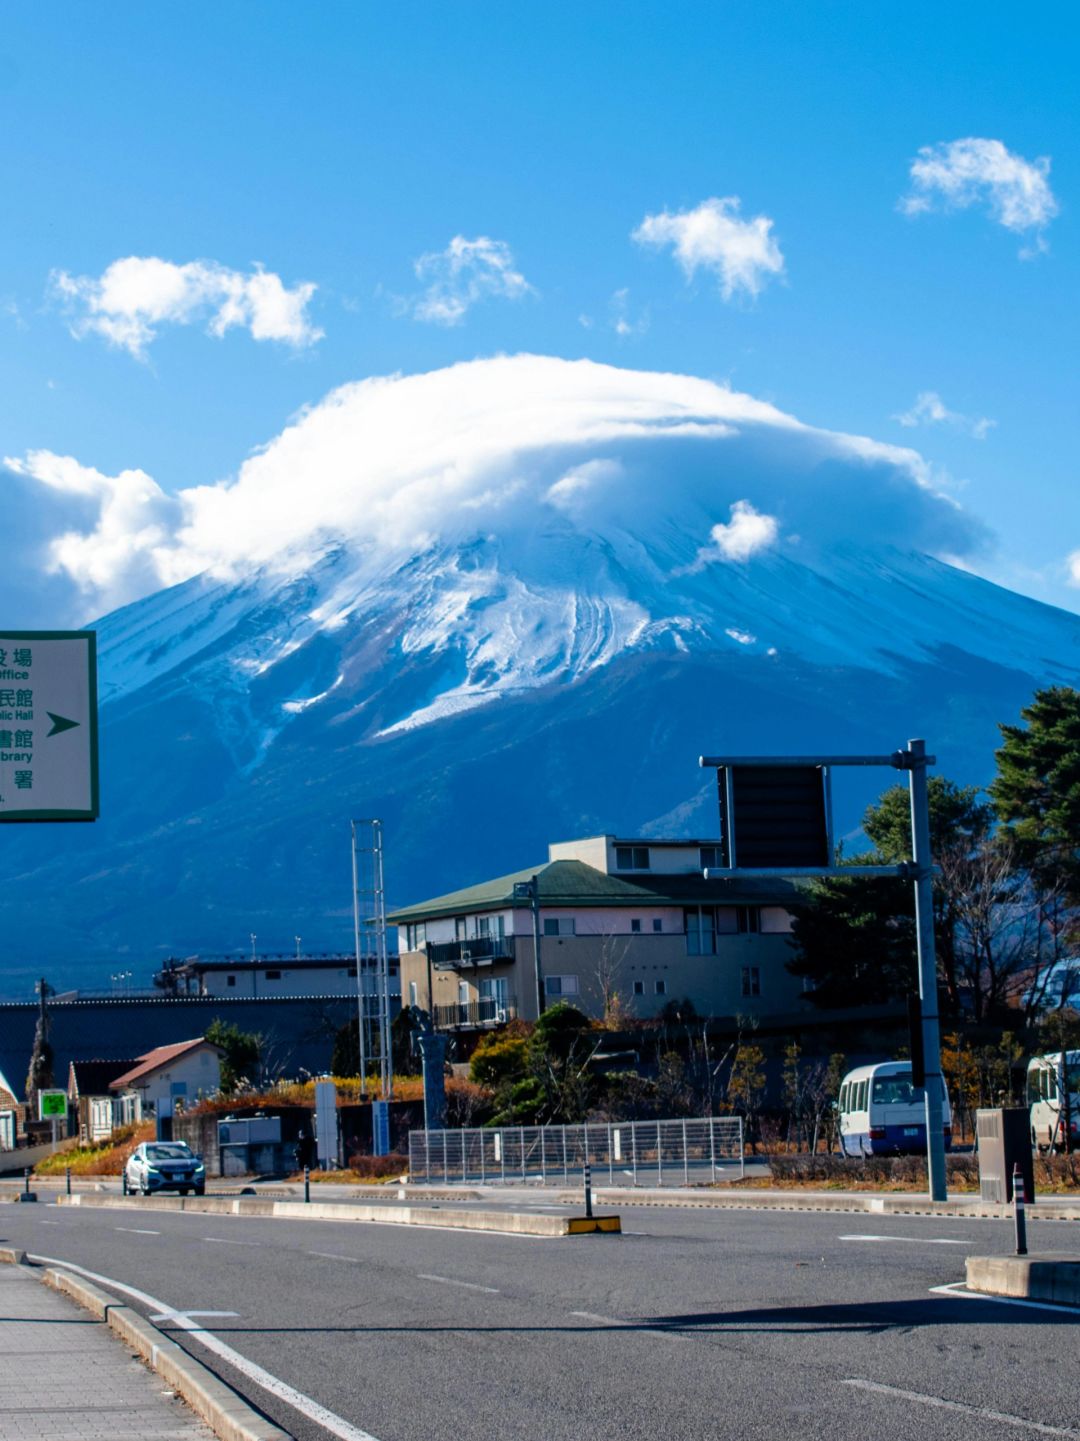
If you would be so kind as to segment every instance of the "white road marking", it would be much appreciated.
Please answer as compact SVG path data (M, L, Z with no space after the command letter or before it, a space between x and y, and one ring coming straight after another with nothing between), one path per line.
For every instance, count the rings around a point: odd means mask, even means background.
M203 1237L203 1241L208 1243L229 1244L258 1247L263 1244L255 1241L232 1238Z
M962 1238L940 1238L912 1237L896 1235L860 1234L839 1235L838 1240L849 1242L892 1242L916 1244L967 1245L974 1244L970 1240Z
M139 1228L133 1228L118 1226L113 1228L114 1230L131 1234L135 1234L152 1235L156 1236L161 1234L161 1231Z
M481 1292L493 1294L500 1294L497 1288L435 1275L419 1273L416 1278L441 1283Z
M310 1251L305 1254L317 1257L342 1261L360 1264L360 1258L345 1255L337 1253L326 1253L319 1251Z
M40 1224L58 1226L62 1224L61 1222L52 1220L42 1219Z
M612 1318L584 1311L572 1311L569 1314L575 1317L608 1326L621 1327L626 1324L617 1318Z
M841 1384L857 1389L929 1406L934 1408L963 1414L998 1423L1031 1430L1044 1435L1069 1438L1080 1438L1080 1431L1068 1428L1057 1427L1026 1418L986 1408L978 1407L933 1396L901 1389L861 1379L843 1379Z
M151 1309L175 1319L176 1324L191 1334L193 1339L252 1381L321 1426L340 1441L378 1441L372 1435L354 1426L254 1363L214 1335L158 1299L138 1289L59 1258L33 1255L31 1260L62 1267L131 1297Z
M966 1281L960 1281L931 1288L931 1294L951 1296L958 1299L972 1299L1033 1309L1046 1310L1066 1314L1075 1318L1077 1314L1076 1307L1047 1302L999 1296L967 1289Z
M240 1314L234 1311L222 1310L188 1310L181 1311L172 1311L151 1315L147 1318L153 1323L175 1321L180 1315L187 1318L200 1317L229 1318L236 1317Z

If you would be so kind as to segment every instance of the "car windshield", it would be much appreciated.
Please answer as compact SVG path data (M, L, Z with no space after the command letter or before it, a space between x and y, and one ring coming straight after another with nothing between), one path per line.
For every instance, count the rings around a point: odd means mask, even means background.
M192 1160L192 1154L186 1144L156 1144L147 1146L145 1154L148 1160L154 1161L177 1160Z

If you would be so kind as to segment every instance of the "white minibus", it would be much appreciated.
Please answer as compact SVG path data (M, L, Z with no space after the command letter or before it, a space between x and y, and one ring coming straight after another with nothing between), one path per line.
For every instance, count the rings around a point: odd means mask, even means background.
M1032 1149L1047 1151L1064 1148L1064 1061L1067 1054L1070 1085L1070 1127L1074 1145L1080 1144L1080 1050L1036 1056L1029 1063L1027 1071L1027 1100L1030 1110Z
M910 1061L891 1061L856 1068L848 1073L841 1084L838 1103L840 1143L843 1154L853 1157L926 1153L925 1092L912 1086ZM942 1080L942 1100L945 1150L951 1149L952 1127L951 1107L947 1090Z

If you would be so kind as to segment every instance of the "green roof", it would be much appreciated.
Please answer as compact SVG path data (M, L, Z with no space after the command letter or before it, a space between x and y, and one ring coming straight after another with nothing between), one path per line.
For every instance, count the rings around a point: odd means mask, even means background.
M773 881L706 878L694 873L635 876L633 881L605 873L578 860L550 861L393 911L386 916L389 923L399 925L493 909L514 904L514 885L538 877L541 907L603 907L620 905L791 903L798 893L794 883L781 879Z

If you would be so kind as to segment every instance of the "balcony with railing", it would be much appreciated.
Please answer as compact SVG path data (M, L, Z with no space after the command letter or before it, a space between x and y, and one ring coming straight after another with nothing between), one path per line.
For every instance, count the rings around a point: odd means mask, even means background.
M514 959L514 936L481 936L468 939L458 939L452 942L438 943L428 943L428 952L434 970L451 970L472 969Z
M516 997L510 996L503 998L487 997L472 1001L434 1007L434 1024L436 1030L491 1027L503 1024L517 1017Z

